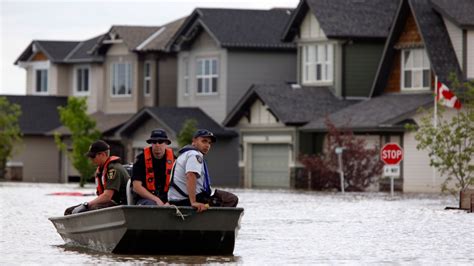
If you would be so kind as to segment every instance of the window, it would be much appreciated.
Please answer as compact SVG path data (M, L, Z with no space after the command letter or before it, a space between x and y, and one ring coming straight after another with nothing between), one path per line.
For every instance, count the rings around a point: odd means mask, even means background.
M430 65L428 57L424 49L414 49L410 50L402 50L402 90L412 90L429 89L430 85L431 76L430 75Z
M183 75L184 91L184 95L189 95L189 62L187 58L184 58L183 61L184 72Z
M87 95L89 92L89 68L87 67L78 67L75 72L76 74L76 94L79 95Z
M130 96L132 91L131 67L131 63L114 63L112 66L112 82L111 80L112 88L112 96Z
M303 46L303 81L306 83L329 82L333 82L333 44L318 44L314 45L307 45Z
M197 94L205 95L206 94L216 94L218 89L218 85L217 58L211 58L207 59L197 59L197 71L196 75L197 85Z
M145 96L149 96L151 91L151 62L145 62L144 65L144 94Z
M46 69L36 69L35 74L36 75L35 80L36 81L35 86L35 92L39 94L46 94L48 91L48 70Z

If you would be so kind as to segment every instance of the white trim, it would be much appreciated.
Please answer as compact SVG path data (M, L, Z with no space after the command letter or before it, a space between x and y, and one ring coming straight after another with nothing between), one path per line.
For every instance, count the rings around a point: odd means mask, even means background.
M74 96L88 96L90 95L91 87L91 69L90 65L76 65L75 67L74 65L73 81L74 85L73 83L74 93L73 91ZM88 72L87 89L89 90L85 91L78 91L77 82L77 77L78 79L77 72L80 69L85 70L86 68Z
M417 49L405 49L401 50L401 64L400 69L401 73L400 78L400 92L412 92L429 91L431 86L431 64L425 49L415 48ZM428 69L429 73L428 82L428 87L415 87L405 88L405 70L411 71L412 75L411 80L411 84L413 87L413 72L417 71L421 71L421 86L423 86L423 72ZM415 51L423 51L422 63L422 67L416 67L412 65L410 68L405 69L405 54L406 50L412 53ZM424 59L428 60L428 67L423 67ZM414 64L413 59L412 60L412 64ZM412 55L412 59L413 57L415 55Z
M132 76L133 72L133 68L132 70L133 65L132 63L128 61L123 61L125 62L115 62L111 63L110 72L110 97L115 98L125 98L132 97L133 91L133 78ZM125 77L125 84L129 84L130 86L130 93L120 94L114 94L113 88L114 84L114 65L118 65L119 64L127 65L129 75Z
M117 39L113 40L105 40L101 43L106 44L118 44L123 43L123 40L121 39Z
M218 95L219 89L219 61L218 57L203 57L201 58L197 58L196 61L196 71L195 75L196 87L196 94L197 96L201 96ZM209 67L210 73L206 75L205 73L198 74L199 64L200 61L204 62L204 69L201 70L203 71L205 70L205 62L208 61L210 62ZM198 87L199 87L198 83L198 79L203 79L203 83L205 80L209 80L209 83L208 92L205 92L205 87L203 84L202 88L202 92L198 92ZM215 68L216 70L216 74L212 74L212 63L215 59L216 64ZM215 78L217 79L216 84L216 91L214 92L212 91L213 79Z
M152 62L154 62L150 60L146 60L145 62L144 60L143 75L143 88L144 96L150 96L151 94L152 88ZM149 76L146 76L146 65L150 66L149 67ZM149 87L149 91L147 94L146 90L146 86L148 80Z
M139 45L137 46L136 50L141 50L147 45L154 39L162 33L166 28L167 27L163 27L150 36L144 41Z

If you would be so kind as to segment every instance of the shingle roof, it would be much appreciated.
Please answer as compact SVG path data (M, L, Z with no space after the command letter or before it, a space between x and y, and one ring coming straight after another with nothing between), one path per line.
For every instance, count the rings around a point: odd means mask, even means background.
M448 83L450 73L454 72L458 77L462 81L462 73L446 28L440 15L435 12L431 7L429 0L405 0L401 6L394 23L394 26L387 42L372 90L372 95L374 96L382 94L394 59L396 48L394 47L404 27L408 15L411 11L414 16L426 50L431 65L431 69L441 82Z
M162 26L163 31L160 33L141 49L141 51L167 51L169 48L170 42L172 38L183 24L187 17L185 17L171 22Z
M304 0L301 1L284 32L283 38L287 41L291 41L299 30L300 25L309 10L315 16L324 32L328 38L384 38L388 36L391 24L394 17L400 0Z
M474 1L470 0L431 0L431 4L434 9L453 22L463 28L470 27L474 26Z
M197 8L184 24L175 38L176 42L180 36L187 35L191 36L195 32L196 28L204 28L210 35L214 37L221 47L231 48L266 49L295 49L295 44L282 42L281 37L284 28L291 16L292 9L278 9L278 8L266 10L230 9L221 9Z
M305 87L294 89L289 84L264 84L260 85L253 85L229 113L223 124L230 127L235 125L256 100L259 99L269 107L269 111L279 120L286 125L298 125L307 123L317 116L323 116L341 109L356 102L352 101L338 99L330 92L328 88L320 87Z
M339 111L329 115L329 119L338 127L349 127L355 131L379 131L404 130L403 125L398 125L398 123L408 118L416 112L419 108L433 103L433 96L431 93L415 94L400 94L388 94L372 98L350 106ZM309 131L326 131L325 117L318 117L301 128L302 130Z
M103 61L103 57L98 55L95 55L88 52L91 51L91 50L103 36L104 35L100 35L98 36L79 43L69 54L65 59L66 62L99 62Z
M181 131L182 126L187 119L196 119L198 128L205 128L213 132L216 136L225 137L233 137L237 136L236 132L223 127L206 114L199 108L195 107L146 107L137 113L126 122L117 132L121 134L134 131L138 127L142 125L142 123L151 117L159 121L177 134Z
M35 46L47 56L50 61L57 63L63 62L66 57L80 42L76 41L53 41L37 40L33 40L29 45L18 58L15 62L16 65L20 61L26 61L35 53L33 50L33 46Z
M59 126L60 126L59 115L57 108L59 106L65 106L67 103L67 97L47 96L29 96L24 95L20 96L4 95L10 102L21 106L22 113L19 119L19 123L21 130L24 135L44 135L51 130Z
M159 30L162 27L154 26L131 26L113 25L109 32L116 32L119 36L124 42L130 50L134 50L144 41L150 36Z

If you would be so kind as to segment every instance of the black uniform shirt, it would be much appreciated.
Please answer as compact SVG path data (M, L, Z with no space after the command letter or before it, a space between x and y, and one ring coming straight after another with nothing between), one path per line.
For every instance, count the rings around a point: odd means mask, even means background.
M154 194L162 198L163 194L165 197L167 193L164 192L166 176L166 153L161 159L157 159L151 154L154 172L155 182L155 186L156 190ZM132 182L137 180L142 182L142 186L146 188L146 174L144 153L140 153L136 158L136 160L133 165L133 169Z

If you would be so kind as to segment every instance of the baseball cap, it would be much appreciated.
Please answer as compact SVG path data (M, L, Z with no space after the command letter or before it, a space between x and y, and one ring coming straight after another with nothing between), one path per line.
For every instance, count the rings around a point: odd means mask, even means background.
M211 138L211 142L213 143L216 142L217 139L216 138L212 132L206 129L199 129L193 134L193 138L200 137L207 137Z
M90 145L89 150L85 155L92 158L95 157L96 154L100 152L104 152L110 149L110 147L106 142L101 140L98 140L96 141Z

